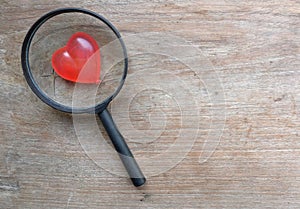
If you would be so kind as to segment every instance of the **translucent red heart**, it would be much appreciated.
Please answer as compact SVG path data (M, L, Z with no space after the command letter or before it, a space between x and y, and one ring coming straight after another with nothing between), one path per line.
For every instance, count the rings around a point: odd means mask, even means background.
M79 83L99 83L100 81L101 60L100 55L100 51L98 45L96 41L93 37L86 33L82 32L77 32L71 36L69 40L65 46L59 49L53 53L52 58L52 66L55 72L61 77L66 80Z

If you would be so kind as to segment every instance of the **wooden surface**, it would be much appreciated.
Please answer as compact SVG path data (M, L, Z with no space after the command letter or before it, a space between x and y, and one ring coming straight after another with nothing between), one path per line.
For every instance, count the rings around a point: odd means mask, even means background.
M300 208L300 108L300 61L299 57L300 31L300 2L295 0L240 1L234 0L223 0L219 1L203 0L148 1L144 0L104 1L51 0L43 1L0 0L0 108L0 208L231 208ZM87 145L78 138L78 128L70 115L58 112L45 105L32 93L23 76L20 61L20 53L22 42L29 27L43 14L52 9L67 6L83 7L102 14L114 23L124 36L145 32L160 32L172 34L184 39L197 48L202 50L203 56L212 63L223 87L224 100L217 105L211 104L202 88L204 84L193 79L194 72L176 60L158 55L140 54L132 59L127 84L111 107L112 114L126 138L131 138L129 144L148 177L148 185L139 189L134 188L128 179L122 176L122 171L112 171L119 161L115 155L109 158L92 154ZM199 131L190 151L168 170L162 172L159 166L163 166L181 153L179 148L168 157L157 159L154 155L168 149L179 135L182 128L187 145L193 139L194 130ZM138 77L146 82L156 79L153 83L164 83L168 91L150 89L138 92L138 97L131 96L131 86ZM165 68L179 79L185 82L187 88L198 102L194 104L180 87L164 74L158 79L152 71ZM211 142L208 132L214 133L213 124L220 124L224 129L220 139L218 134ZM213 146L208 148L212 155L204 162L198 160L205 147L205 142ZM154 141L138 141L142 131L153 135ZM226 111L226 121L222 116L212 119L211 109L217 112ZM149 115L149 111L154 111L147 104L160 106L160 110ZM140 68L144 69L144 77L134 76ZM177 92L182 93L177 102L171 96ZM126 119L122 112L129 113L130 123ZM132 124L132 130L126 129L127 124ZM149 164L149 159L154 156L153 164ZM199 109L199 117L192 112ZM98 141L105 141L105 133ZM205 80L213 83L217 80ZM123 105L128 100L129 106Z

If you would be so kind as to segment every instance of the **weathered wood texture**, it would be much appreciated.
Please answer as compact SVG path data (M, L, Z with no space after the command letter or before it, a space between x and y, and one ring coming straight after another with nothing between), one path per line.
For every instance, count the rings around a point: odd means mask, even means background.
M300 87L300 59L299 55L300 33L300 2L295 0L240 1L234 0L213 1L209 0L158 0L154 1L138 0L111 1L45 0L41 1L19 0L0 0L0 108L0 208L172 208L300 208ZM145 53L132 57L128 80L122 92L112 105L112 114L126 138L131 138L129 144L149 178L146 187L135 189L127 178L115 175L123 171L109 171L110 167L119 166L119 159L114 155L109 159L99 147L99 154L78 137L71 115L61 113L42 103L30 90L23 76L20 61L20 53L22 42L29 27L43 14L51 9L67 6L84 7L104 15L116 25L124 36L145 32L163 32L183 38L203 52L203 56L211 61L220 80L213 79L200 82L202 78L179 61L162 55ZM179 149L164 158L157 159L156 154L163 152L180 136L179 129L183 130L187 145L193 138L195 131L199 132L190 151L168 171L160 172L160 168L182 154ZM218 105L211 104L206 93L205 82L220 82L223 87L224 98ZM138 78L147 82L154 80L153 85L170 83L169 90L151 88L151 84L131 96L132 86ZM204 152L205 144L218 145L206 162L199 161L199 156ZM217 133L213 142L208 140L209 132L217 131L210 125L219 124L218 128L225 126L219 142ZM212 119L211 109L217 112L226 112L226 121L222 116ZM159 74L159 68L171 73L176 79L171 79L164 73ZM150 136L139 143L139 137L142 131ZM145 70L142 77L134 73L141 69ZM186 84L182 88L180 82L173 83L177 78ZM154 156L153 164L148 164L149 158ZM172 97L180 92L182 97ZM193 98L189 98L188 89ZM192 111L199 111L199 116ZM155 140L151 141L151 133Z

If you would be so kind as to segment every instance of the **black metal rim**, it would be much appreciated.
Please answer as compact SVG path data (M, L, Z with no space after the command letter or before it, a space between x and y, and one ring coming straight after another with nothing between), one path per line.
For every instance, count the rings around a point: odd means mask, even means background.
M123 40L119 32L107 19L100 15L94 12L85 9L77 8L62 8L55 10L51 11L43 16L35 22L29 30L23 42L22 50L21 55L21 61L24 75L27 82L30 87L35 94L44 102L50 106L58 110L69 113L98 113L103 111L114 97L119 93L125 81L128 69L128 62L127 51ZM114 33L120 42L123 51L124 59L124 65L123 74L119 86L114 93L102 102L94 107L84 108L75 108L63 105L55 101L50 98L43 92L35 81L31 72L29 61L29 51L31 44L32 39L37 31L46 21L55 16L65 13L77 13L75 12L86 14L96 18L105 23Z

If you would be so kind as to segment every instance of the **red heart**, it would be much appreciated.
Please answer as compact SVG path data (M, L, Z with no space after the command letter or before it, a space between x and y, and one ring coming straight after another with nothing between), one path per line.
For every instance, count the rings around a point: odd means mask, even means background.
M84 83L100 83L100 51L97 43L94 38L87 34L83 32L78 32L73 34L65 46L59 49L53 53L52 58L52 65L56 73L61 77L65 79L73 82Z

